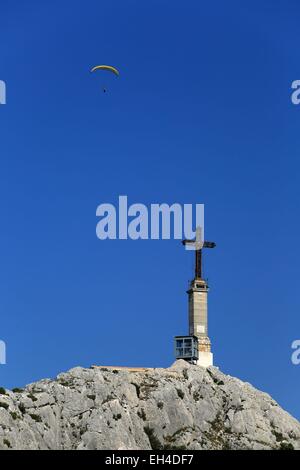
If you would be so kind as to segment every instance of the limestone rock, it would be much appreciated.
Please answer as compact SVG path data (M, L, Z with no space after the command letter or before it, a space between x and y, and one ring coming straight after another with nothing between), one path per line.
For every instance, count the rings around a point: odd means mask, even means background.
M177 360L169 369L156 369L137 371L96 368L85 369L77 367L59 375L55 380L47 379L28 385L23 391L0 393L0 449L104 449L115 450L152 449L185 449L189 450L206 449L300 449L300 423L283 410L270 396L235 378L225 375L214 367L206 369Z

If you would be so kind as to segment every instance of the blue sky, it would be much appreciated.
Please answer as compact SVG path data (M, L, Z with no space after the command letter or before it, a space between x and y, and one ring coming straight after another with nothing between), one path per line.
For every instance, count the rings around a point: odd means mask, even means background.
M271 394L287 410L300 419L299 385L300 366L291 365L291 341L300 338L299 257L299 141L300 107L291 104L291 81L300 79L299 40L299 3L295 1L209 2L110 0L22 2L12 0L1 2L0 59L0 79L7 82L7 105L0 107L0 190L1 212L0 251L0 338L7 343L7 365L0 367L1 386L19 386L78 365L88 366L92 364L168 366L173 362L173 336L187 333L187 282L192 276L192 253L185 252L179 241L100 241L96 236L96 206L105 202L117 204L119 194L128 195L129 203L205 203L206 237L216 242L218 247L205 255L205 272L211 287L209 298L209 330L216 364L226 373L236 376ZM90 67L102 62L118 66L121 78L109 82L109 92L101 92L102 78L89 73Z

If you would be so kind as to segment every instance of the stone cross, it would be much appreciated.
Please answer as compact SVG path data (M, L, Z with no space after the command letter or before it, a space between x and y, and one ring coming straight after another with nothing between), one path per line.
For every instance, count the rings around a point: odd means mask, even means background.
M202 241L201 235L202 229L201 231L201 227L197 227L196 232L196 237L194 240L190 240L186 239L182 241L182 244L187 248L185 249L194 250L195 252L195 279L202 279L203 272L202 271L202 249L205 248L214 248L216 245L216 243L207 241Z

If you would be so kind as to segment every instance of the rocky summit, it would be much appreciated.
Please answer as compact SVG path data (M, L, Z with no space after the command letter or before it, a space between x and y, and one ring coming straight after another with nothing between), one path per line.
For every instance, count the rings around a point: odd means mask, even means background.
M100 367L85 368L77 367L59 375L56 379L45 379L29 385L22 389L6 390L0 387L0 449L92 449L127 450L143 449L164 450L183 449L189 450L212 449L300 449L300 423L283 410L270 396L235 378L224 374L214 367L206 369L179 360L172 367L144 370L116 369Z

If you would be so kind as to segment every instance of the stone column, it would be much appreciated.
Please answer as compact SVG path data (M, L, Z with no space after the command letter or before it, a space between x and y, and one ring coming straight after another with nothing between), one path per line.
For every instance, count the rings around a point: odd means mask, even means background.
M209 288L205 280L201 279L194 279L191 283L188 291L189 299L189 334L198 337L198 346L199 358L197 364L203 367L207 367L213 364L213 355L211 352L211 344L208 335L207 303L207 297Z

